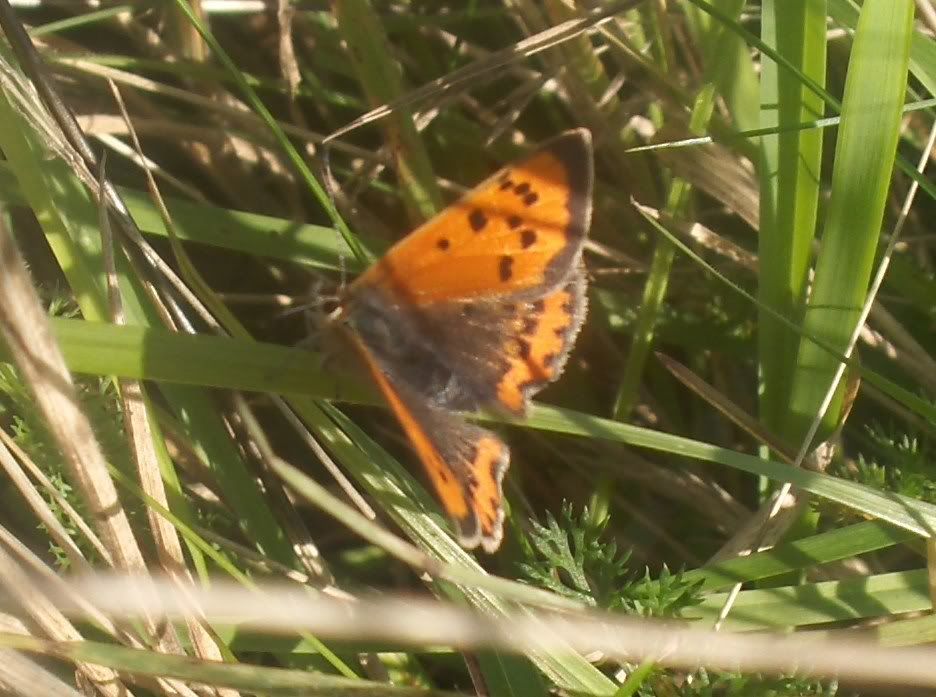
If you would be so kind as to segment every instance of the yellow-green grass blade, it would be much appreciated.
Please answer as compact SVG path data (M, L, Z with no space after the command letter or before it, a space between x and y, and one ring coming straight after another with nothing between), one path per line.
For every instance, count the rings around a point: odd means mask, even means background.
M180 240L288 261L322 270L338 270L343 259L350 271L359 271L361 267L333 228L311 224L305 224L276 217L233 210L167 197L166 202ZM158 237L169 237L164 225L148 194L137 190L118 186L119 192L127 204L128 209L142 231ZM0 201L7 204L29 204L8 162L0 162ZM377 240L367 240L378 247Z
M720 91L732 117L733 130L745 130L757 127L760 123L758 107L759 101L759 88L757 70L748 47L741 36L735 32L713 32L713 26L718 26L718 22L710 15L696 6L686 3L685 8L689 19L700 25L697 31L708 44L714 41L714 45L706 45L706 52L710 55L715 52L725 55L724 68L725 74ZM712 5L726 16L737 16L743 4L733 0L716 0Z
M873 627L873 634L876 640L883 646L905 646L936 642L936 615L928 613L923 616L913 617L909 619L900 619Z
M804 320L804 334L818 338L842 353L846 348L865 297L882 224L885 199L890 186L905 94L914 4L908 0L870 0L864 4L848 68L828 208L809 303ZM837 367L837 361L805 339L800 345L790 401L790 411L781 434L794 442L803 436L817 413ZM841 389L823 419L823 434L828 434L839 421L842 403Z
M339 397L344 400L378 403L372 388L365 388L365 375L348 375L348 381L303 361L310 353L285 347L204 336L184 336L135 327L120 327L69 320L55 320L54 325L71 369L81 372L174 381L235 389L314 394L319 397ZM860 484L774 462L678 436L645 429L573 411L539 405L525 423L532 428L614 441L720 464L778 481L788 481L796 486L922 536L928 536L936 521L936 506L904 496L881 492ZM108 350L105 359L101 354L101 346ZM336 394L336 381L341 378L341 386Z
M910 71L920 82L930 95L936 95L936 43L931 36L914 31L911 40ZM828 15L837 24L853 31L857 26L861 7L852 0L828 0Z
M729 588L735 584L756 581L785 574L793 571L812 569L819 565L841 560L876 551L918 539L913 533L876 521L866 521L785 543L770 550L731 559L685 573L684 580L690 583L702 581L701 591L708 592Z
M325 696L398 697L454 697L454 693L418 687L403 687L377 682L326 675L319 672L252 665L240 665L198 660L187 657L90 641L72 642L54 642L21 635L0 634L0 645L75 662L85 662L109 666L127 673L144 676L173 677L190 682L227 687L259 694Z
M98 270L103 266L99 236L96 232L97 216L86 192L58 158L43 163L44 148L33 129L25 124L22 110L26 106L22 103L12 104L8 93L0 91L0 146L11 169L16 173L19 189L45 232L50 246L60 262L75 296L86 318L101 321L107 317L102 278ZM59 186L49 186L53 182Z
M724 630L743 631L800 627L825 623L857 620L931 609L926 570L920 569L843 580L745 591L740 593L724 626ZM714 622L725 603L728 594L717 593L706 597L700 605L687 612L687 616L705 623Z
M628 152L638 152L673 149L702 146L715 142L723 142L727 144L740 144L743 140L775 135L786 132L838 126L841 119L837 116L830 116L781 127L777 126L742 130L732 133L726 133L722 130L710 135L679 139L629 148ZM932 98L912 101L903 104L904 115L915 111L931 109L936 107L936 99ZM927 188L925 180L920 180L920 186L932 195L936 192L936 188L931 186Z
M476 655L484 675L486 686L492 696L517 697L548 697L554 693L545 682L542 673L538 672L527 657L504 652L481 650Z
M797 323L801 317L819 198L822 140L821 128L808 131L785 130L760 139L760 225L758 241L760 263L758 288L761 303ZM768 0L762 4L762 39L799 71L820 85L824 84L825 67L826 23L823 0ZM762 379L761 418L769 428L777 431L787 405L799 337L787 326L768 313L761 312L758 325L759 353ZM824 105L821 98L791 71L782 69L772 60L761 61L761 127L784 129L796 124L822 118Z
M49 34L62 33L75 29L85 28L100 22L104 23L132 10L133 5L118 5L100 10L88 12L34 27L29 30L30 36L34 38Z

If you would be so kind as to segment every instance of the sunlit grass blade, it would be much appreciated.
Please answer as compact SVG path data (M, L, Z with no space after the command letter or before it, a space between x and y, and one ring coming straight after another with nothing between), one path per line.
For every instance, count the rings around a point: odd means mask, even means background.
M742 631L789 628L874 617L925 610L930 606L925 570L876 575L855 579L742 591L725 625L726 630ZM725 594L714 594L707 597L699 607L697 617L701 622L710 622L717 616L725 601Z
M711 591L727 588L735 584L760 580L814 567L818 565L849 558L908 542L917 538L913 533L895 528L875 521L867 521L783 544L773 549L720 562L716 564L687 572L685 577L690 583L701 579L703 591Z
M761 261L758 288L760 302L797 323L801 317L819 197L822 144L822 130L789 131L761 137L759 171L761 186L758 250ZM821 86L825 82L825 18L821 0L770 0L762 5L762 39L800 71ZM759 319L759 351L763 385L760 398L762 419L771 429L779 432L788 400L798 336L768 313L761 312ZM798 76L769 60L762 62L761 85L761 126L783 129L794 124L821 118L824 106L821 98L805 86Z
M804 320L804 332L844 352L866 294L882 224L885 199L891 180L905 94L913 11L912 3L887 0L869 0L863 7L848 70L829 201L809 304ZM806 340L800 346L785 432L792 440L803 435L816 414L836 368L835 361ZM823 417L824 433L828 434L840 420L842 400L841 392Z

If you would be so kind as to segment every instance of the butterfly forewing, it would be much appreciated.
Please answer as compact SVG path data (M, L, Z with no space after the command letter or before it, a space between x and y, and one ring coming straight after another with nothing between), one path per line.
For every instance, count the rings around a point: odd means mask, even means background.
M393 287L400 296L417 305L527 293L542 295L563 282L579 257L589 224L592 181L591 135L584 128L563 134L526 159L501 170L395 245L385 256L359 278L356 284L377 284Z

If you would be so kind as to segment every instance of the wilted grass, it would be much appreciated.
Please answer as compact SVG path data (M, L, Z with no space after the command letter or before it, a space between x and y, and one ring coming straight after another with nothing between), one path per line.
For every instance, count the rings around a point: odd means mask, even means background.
M351 1L322 6L299 2L265 10L236 2L113 6L92 12L56 5L6 12L0 58L0 189L4 234L12 232L47 306L68 300L78 316L21 321L40 305L16 256L3 256L5 358L21 370L0 375L5 413L0 460L8 477L0 533L0 584L7 594L0 646L27 652L0 663L0 683L17 693L42 678L49 694L71 694L45 667L104 694L191 694L194 683L214 684L217 694L713 694L820 694L878 683L932 685L925 672L898 669L930 655L880 651L878 647L930 643L936 635L928 540L936 523L934 492L933 179L918 163L931 159L936 53L932 27L909 0L798 0L581 3L559 2L420 3ZM505 543L493 557L473 556L458 547L412 456L361 368L329 353L306 321L345 279L468 186L557 132L584 125L594 135L597 168L589 267L591 313L565 374L524 423L479 414L504 433L512 450ZM79 612L62 577L112 570L167 575L177 587L232 579L258 598L276 582L342 603L393 595L379 627L307 621L269 632L248 604L203 615L186 607L167 628L152 614L130 625L91 594ZM665 653L657 628L617 635L588 621L664 617L699 629L801 631L816 636L814 665L779 640L755 659L714 636L699 640L707 651ZM107 167L88 162L34 89L38 73L25 67L14 21L26 23L45 66L38 75L62 99ZM111 86L118 88L172 219L167 226L153 201ZM110 179L129 214L102 226L98 180ZM878 297L867 296L899 219L902 228ZM835 644L870 626L852 672ZM420 601L409 626L396 594L458 605L470 614ZM838 371L866 305L869 318L843 376ZM549 622L541 645L529 627L540 616ZM712 141L669 149L666 144L708 134ZM59 361L80 377L73 396ZM114 228L114 264L102 227ZM570 626L566 648L551 633Z

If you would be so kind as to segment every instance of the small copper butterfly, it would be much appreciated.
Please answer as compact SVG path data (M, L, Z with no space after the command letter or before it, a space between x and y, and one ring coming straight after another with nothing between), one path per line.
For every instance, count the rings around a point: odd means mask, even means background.
M380 260L347 287L331 320L360 354L423 464L443 506L454 522L460 543L467 548L481 547L490 554L500 546L504 518L502 480L509 462L509 448L495 433L466 422L457 412L490 406L520 416L526 411L530 397L559 376L586 313L586 277L581 256L590 221L593 171L591 137L586 129L577 129L558 136L528 157L501 170L394 245Z

